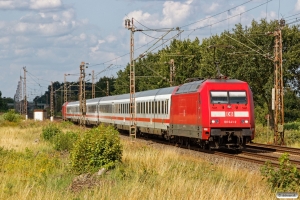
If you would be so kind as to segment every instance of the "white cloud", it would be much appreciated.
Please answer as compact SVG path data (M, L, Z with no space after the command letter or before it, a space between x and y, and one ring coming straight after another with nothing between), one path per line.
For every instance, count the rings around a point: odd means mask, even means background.
M267 16L265 11L262 11L260 15L260 18L258 19L262 19L267 17L268 22L269 21L272 20L277 19L277 15L275 11L271 11L267 13Z
M175 26L179 24L187 18L190 14L192 0L190 0L183 3L171 1L166 1L164 4L163 13L164 17L160 24L163 26L167 27L171 27Z
M189 27L191 29L195 29L203 27L207 27L211 25L213 27L219 27L227 25L228 23L231 24L239 23L242 18L245 18L245 14L241 14L245 12L246 8L245 6L240 6L236 8L228 11L228 12L215 16L216 17L206 16L205 18L197 20L200 21L194 24Z
M10 41L9 37L4 37L0 38L0 43L1 45L6 44L8 44Z
M1 0L0 3L0 9L25 9L36 10L49 9L53 9L58 8L62 6L62 4L61 0Z
M295 10L298 11L300 10L300 0L297 0L295 7Z
M79 21L76 21L74 10L70 9L62 12L32 13L25 16L21 18L19 22L7 24L8 28L5 30L10 34L25 34L45 36L52 36L66 34L72 32L75 28L85 24Z
M113 35L110 35L106 37L107 42L109 43L113 42L117 40L117 37Z
M174 26L178 26L191 15L192 9L192 4L193 0L189 0L182 3L180 2L170 1L166 1L163 5L162 13L157 13L149 14L151 13L140 11L142 10L133 11L128 14L129 18L133 18L137 20L139 22L146 25L151 28L152 27L158 28L161 27L166 28L170 28ZM128 18L128 17L123 17L123 21ZM141 25L135 24L136 25L140 26Z
M214 12L221 6L217 3L213 2L211 5L211 7L210 5L206 11L209 12Z
M100 45L106 42L104 41L106 40L98 40L98 44L95 46L90 48L91 54L92 55L97 53L100 48Z
M30 0L29 8L37 10L44 9L57 8L61 6L62 5L61 0Z

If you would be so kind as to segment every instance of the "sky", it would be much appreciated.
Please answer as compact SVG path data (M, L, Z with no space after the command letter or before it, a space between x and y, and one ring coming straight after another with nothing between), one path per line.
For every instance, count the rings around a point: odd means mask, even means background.
M236 23L240 23L244 26L249 26L252 20L259 20L263 18L270 20L285 18L287 22L291 22L300 16L300 0L175 0L171 1L157 0L37 0L0 0L0 89L3 97L9 97L13 98L16 93L19 81L24 79L24 69L26 66L26 94L28 101L43 94L50 84L55 81L64 82L64 77L68 81L78 81L81 62L85 62L87 67L86 71L87 75L86 80L91 82L91 74L93 70L97 81L104 76L109 77L116 76L116 72L125 68L130 60L130 31L125 28L125 19L134 19L135 30L141 30L134 33L135 58L144 53L157 51L168 45L172 38L183 40L198 37L200 40L233 28ZM184 32L179 33L177 27ZM157 40L164 35L163 40Z

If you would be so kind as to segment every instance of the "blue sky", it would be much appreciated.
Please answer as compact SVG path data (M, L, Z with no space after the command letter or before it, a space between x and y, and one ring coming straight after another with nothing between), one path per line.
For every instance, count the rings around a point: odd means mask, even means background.
M284 18L300 12L300 0L213 0L209 1L203 0L181 0L173 1L151 0L37 0L0 0L0 67L1 71L0 76L2 97L11 97L15 95L20 76L23 76L23 67L26 66L27 72L27 95L29 100L44 93L51 81L63 82L65 74L75 74L67 77L68 81L78 81L79 66L82 61L90 63L89 67L85 72L90 73L94 70L98 80L102 76L115 76L117 70L123 69L129 61L129 51L130 33L124 26L124 19L134 17L136 28L145 29L150 28L155 29L180 27L184 31L178 39L193 38L197 37L201 39L234 27L234 24L241 22L244 26L249 25L252 19L258 20L262 18L273 19ZM160 37L164 32L146 31L146 35L140 32L135 32L135 48L145 46L135 51L135 55L141 54L155 42L152 37ZM177 32L168 33L165 39L173 37ZM159 46L156 51L163 47Z

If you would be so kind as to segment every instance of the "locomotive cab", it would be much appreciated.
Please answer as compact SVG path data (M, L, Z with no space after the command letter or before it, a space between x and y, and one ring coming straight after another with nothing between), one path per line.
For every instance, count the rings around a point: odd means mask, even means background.
M185 141L199 144L202 148L221 149L219 148L234 149L242 149L245 144L251 141L254 137L254 109L252 93L247 83L239 80L229 79L208 79L184 84L180 86L172 95L171 103L170 127L169 134L175 138L178 142Z
M208 141L210 148L241 149L249 142L253 139L254 135L254 121L252 93L249 87L246 83L240 81L236 82L225 81L227 83L220 87L210 87L209 92L209 122L210 135Z
M251 129L249 111L249 105L247 99L247 92L242 90L243 91L230 91L210 91L210 99L211 121L211 132L209 140L211 142L210 146L217 148L220 146L225 146L228 148L240 148L250 141L251 137Z

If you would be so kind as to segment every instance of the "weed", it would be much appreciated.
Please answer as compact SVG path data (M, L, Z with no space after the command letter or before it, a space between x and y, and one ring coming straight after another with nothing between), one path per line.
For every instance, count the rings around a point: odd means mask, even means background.
M61 134L62 131L54 124L50 123L49 125L43 128L42 133L42 138L47 141L50 141L55 135L60 134Z
M120 143L120 139L116 130L111 126L105 126L101 125L101 126L92 129L87 132L83 137L78 140L74 146L73 150L71 152L71 161L73 169L77 172L81 173L92 172L97 170L101 167L110 168L114 167L115 163L121 160L122 152L122 148Z
M3 114L3 119L10 122L19 122L21 119L22 118L21 115L20 115L14 112L16 111L13 110L12 110L8 111L9 112Z
M291 191L300 191L300 174L296 167L290 163L289 156L289 154L285 153L279 158L280 164L280 166L278 170L276 170L272 167L270 162L268 162L261 168L261 172L263 176L267 179L267 181L271 186L273 190L278 191L286 192Z
M68 131L65 133L63 133L55 135L53 139L54 149L60 151L70 151L73 147L74 143L77 141L78 137L78 133L70 132L72 131Z

